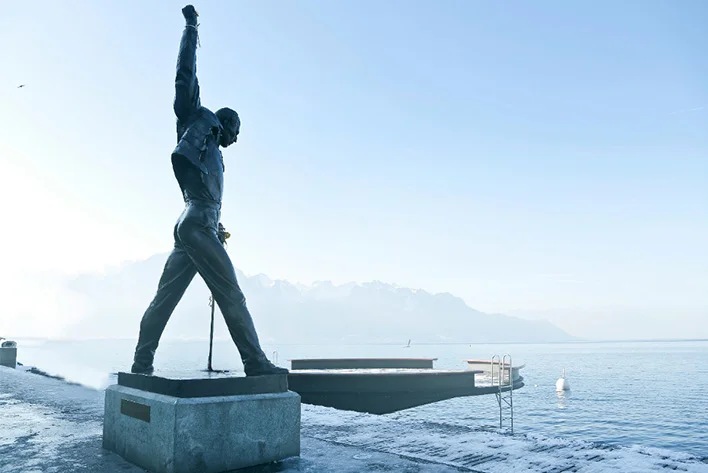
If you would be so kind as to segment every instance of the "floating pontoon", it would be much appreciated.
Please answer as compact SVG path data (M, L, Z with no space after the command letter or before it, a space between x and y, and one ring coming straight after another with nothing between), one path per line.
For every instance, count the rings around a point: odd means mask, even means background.
M508 364L499 363L495 374L493 367L494 363L490 360L480 364L479 369L471 369L461 370L440 370L433 367L436 358L347 358L343 359L291 359L291 370L288 376L289 389L300 394L303 403L374 414L385 414L458 397L495 394L524 387L523 378L517 374L520 367L512 367L512 374L515 369L517 376L508 376ZM491 383L476 383L476 376L484 374L489 371ZM503 365L502 374L506 372L507 376L499 376L499 367Z

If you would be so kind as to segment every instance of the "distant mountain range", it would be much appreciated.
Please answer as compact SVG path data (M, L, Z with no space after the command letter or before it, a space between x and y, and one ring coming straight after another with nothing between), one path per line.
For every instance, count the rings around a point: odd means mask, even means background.
M548 322L526 320L499 314L486 314L468 307L463 300L448 293L432 294L425 291L398 287L380 282L336 285L326 281L307 286L269 278L261 274L249 277L237 270L237 274L262 341L268 343L404 343L410 338L416 343L453 342L468 343L513 342L553 342L574 340L572 336ZM86 274L70 281L69 288L83 299L87 315L64 334L68 338L77 333L82 338L137 338L140 319L154 294L166 257L163 253L143 261L127 264L104 275ZM196 276L167 326L164 337L197 339L209 337L209 292L200 277ZM216 334L219 339L229 337L219 310Z

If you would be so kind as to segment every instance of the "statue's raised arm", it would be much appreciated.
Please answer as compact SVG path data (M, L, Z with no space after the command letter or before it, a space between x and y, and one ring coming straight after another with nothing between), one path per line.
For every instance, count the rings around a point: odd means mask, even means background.
M174 109L177 118L182 121L187 121L190 116L200 107L199 85L196 73L196 52L198 40L197 21L198 14L192 5L188 5L182 9L186 24L181 39L176 69Z

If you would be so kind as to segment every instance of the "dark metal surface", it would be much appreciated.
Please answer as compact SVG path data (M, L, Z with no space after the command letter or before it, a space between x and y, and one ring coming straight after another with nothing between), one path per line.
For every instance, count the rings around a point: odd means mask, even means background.
M198 26L192 9L187 9L185 15L186 24L182 34L176 68L174 110L177 117L177 145L171 156L174 174L179 184L185 203L185 208L173 229L174 247L167 260L154 297L142 317L132 372L147 372L152 368L154 356L167 323L186 290L197 273L202 277L212 294L222 313L231 336L239 351L247 373L259 374L279 371L267 359L261 347L254 324L243 293L238 283L233 265L219 237L222 198L224 182L224 164L220 147L226 147L236 142L241 120L233 110L224 108L214 113L201 105L197 66Z
M227 373L201 372L188 372L157 372L152 376L122 372L118 372L118 385L149 392L183 398L274 393L288 392L288 380L286 375L253 376L249 377Z
M120 408L121 414L126 415L130 417L150 423L150 406L142 404L132 401L124 399L121 399L121 404Z

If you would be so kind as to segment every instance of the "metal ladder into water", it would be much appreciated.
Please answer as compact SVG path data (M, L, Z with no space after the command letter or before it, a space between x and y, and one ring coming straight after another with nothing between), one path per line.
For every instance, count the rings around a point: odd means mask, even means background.
M509 431L513 435L514 425L513 394L513 368L511 355L494 355L491 359L491 381L493 386L499 388L495 393L496 398L499 408L499 428L501 431L504 427L504 420L509 421L510 426Z

